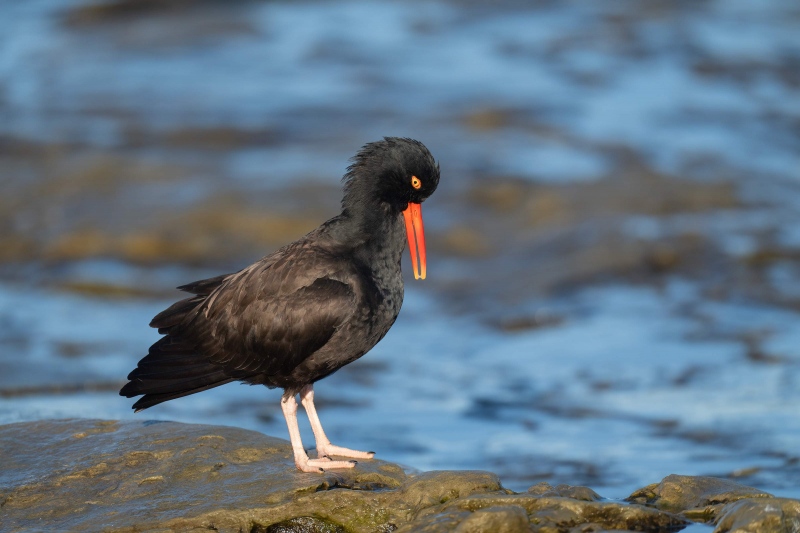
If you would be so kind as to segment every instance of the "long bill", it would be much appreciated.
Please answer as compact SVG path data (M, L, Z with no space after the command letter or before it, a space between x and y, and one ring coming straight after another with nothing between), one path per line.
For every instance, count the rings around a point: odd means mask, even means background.
M406 228L410 254L414 270L415 279L426 279L426 253L423 222L420 203L409 203L407 208L403 212Z

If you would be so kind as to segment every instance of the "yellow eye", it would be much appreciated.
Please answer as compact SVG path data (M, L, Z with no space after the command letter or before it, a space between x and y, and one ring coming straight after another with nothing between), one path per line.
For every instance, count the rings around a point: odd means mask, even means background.
M420 189L422 185L422 183L420 179L415 176L411 176L411 184L414 189Z

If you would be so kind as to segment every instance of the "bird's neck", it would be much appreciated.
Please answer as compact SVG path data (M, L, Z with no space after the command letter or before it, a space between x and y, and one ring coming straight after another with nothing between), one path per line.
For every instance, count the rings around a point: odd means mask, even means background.
M331 222L335 222L329 229L337 242L347 242L352 248L351 253L363 262L372 266L383 265L399 268L400 260L405 244L405 233L401 213L384 202L368 205L361 205L354 209L348 207L343 209L342 213Z

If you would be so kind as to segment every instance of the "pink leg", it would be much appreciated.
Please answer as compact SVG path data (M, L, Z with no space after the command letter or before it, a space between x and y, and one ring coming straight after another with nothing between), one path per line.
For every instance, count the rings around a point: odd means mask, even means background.
M340 456L367 459L374 458L375 452L367 452L359 451L332 445L330 441L325 434L315 408L313 399L314 397L313 385L308 385L302 389L300 393L301 401L307 413L315 438L318 458L330 456Z
M351 468L355 467L355 461L334 461L327 459L309 459L304 449L302 442L296 415L298 406L294 395L289 396L285 395L281 400L281 407L287 423L296 466L300 470L304 472L319 473L324 471L324 469Z

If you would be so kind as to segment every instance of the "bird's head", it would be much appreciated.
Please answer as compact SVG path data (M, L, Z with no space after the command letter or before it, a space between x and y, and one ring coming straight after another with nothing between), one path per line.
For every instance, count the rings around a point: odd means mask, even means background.
M427 148L418 141L406 138L386 137L381 141L367 144L356 154L343 179L344 189L343 209L348 210L357 206L361 209L376 209L376 203L387 207L390 214L404 213L408 242L414 268L415 279L424 279L426 275L426 255L421 207L421 203L433 193L438 185L440 174L439 166Z

